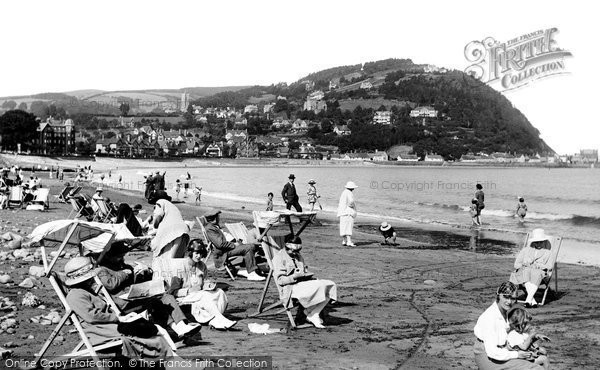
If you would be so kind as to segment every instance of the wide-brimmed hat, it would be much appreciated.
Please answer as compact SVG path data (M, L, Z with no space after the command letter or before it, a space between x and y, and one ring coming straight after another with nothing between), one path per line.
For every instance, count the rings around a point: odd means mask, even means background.
M75 285L87 280L96 276L96 271L92 262L89 257L83 257L79 256L72 259L67 262L64 269L66 277L65 284L69 286Z
M348 181L345 186L345 188L350 189L354 189L358 187L353 181Z
M95 191L98 192L102 192L103 190L103 188L101 187L97 187Z
M288 177L288 179L295 179L295 175L294 174L290 174Z
M549 240L549 238L545 233L543 229L539 228L532 230L529 241L531 243L536 242L545 241Z
M316 181L313 179L312 179L308 181L308 184L316 184Z
M379 228L380 231L387 231L391 229L391 225L384 221L385 222L382 222L380 227Z
M206 220L206 221L210 222L215 220L221 212L222 211L218 210L217 211L206 214L203 216Z
M133 207L133 211L138 211L142 209L143 208L141 204L137 204Z

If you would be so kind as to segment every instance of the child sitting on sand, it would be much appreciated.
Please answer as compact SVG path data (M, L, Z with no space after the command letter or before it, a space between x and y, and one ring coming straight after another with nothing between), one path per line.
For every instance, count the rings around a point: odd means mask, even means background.
M397 235L394 229L391 225L384 221L379 228L379 230L382 234L384 238L384 242L381 244L391 244L395 245L396 243L396 239Z
M527 210L527 206L524 201L524 199L523 197L519 197L519 202L517 206L516 213L516 214L520 219L520 221L524 221L524 217L526 216Z
M479 214L478 207L478 200L475 198L473 198L471 204L469 211L472 218L472 225L476 226L480 226L480 224L478 220L478 212Z
M549 369L549 360L547 356L547 350L539 345L539 341L549 341L549 337L537 333L529 324L532 319L531 313L520 307L514 307L508 311L507 316L509 324L510 330L507 337L507 345L514 350L529 351L533 353L533 357L531 361L538 365L542 365L545 369Z

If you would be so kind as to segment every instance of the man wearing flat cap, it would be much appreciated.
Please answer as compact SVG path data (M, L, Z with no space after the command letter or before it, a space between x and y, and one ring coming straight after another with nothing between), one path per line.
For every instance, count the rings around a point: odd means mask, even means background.
M238 270L239 275L246 276L248 280L255 281L262 281L266 278L255 273L257 268L255 257L255 253L258 249L260 244L246 244L234 243L227 240L219 225L219 215L222 211L218 211L204 216L200 218L204 225L208 240L215 246L215 264L220 265L230 257L235 256L244 256L247 273Z
M294 174L290 174L288 178L290 180L285 185L283 189L281 194L288 210L293 206L297 212L302 212L302 208L298 202L299 198L297 194L296 189L294 184L295 176Z

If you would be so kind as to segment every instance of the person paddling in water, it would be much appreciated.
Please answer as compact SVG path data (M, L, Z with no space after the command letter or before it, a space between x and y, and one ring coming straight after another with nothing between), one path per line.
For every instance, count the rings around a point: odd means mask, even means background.
M484 208L485 207L484 202L484 194L482 185L478 183L476 186L477 190L475 194L475 200L476 198L478 202L477 205L477 223L482 226L481 217L481 212Z
M520 223L521 222L524 222L524 219L528 210L523 197L519 197L519 202L517 205L516 214L519 218Z

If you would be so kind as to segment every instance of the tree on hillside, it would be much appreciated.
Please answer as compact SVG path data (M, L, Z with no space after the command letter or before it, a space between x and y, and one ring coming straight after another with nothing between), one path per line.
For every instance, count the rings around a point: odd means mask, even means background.
M30 106L30 112L34 115L44 120L48 117L47 114L47 109L48 107L46 103L42 101L33 101Z
M125 117L128 115L130 108L130 107L129 103L125 102L122 102L119 107L119 111L120 110L122 115Z
M12 100L8 100L8 101L3 102L2 107L3 108L7 110L13 110L16 108L17 104L16 102Z
M34 115L25 111L17 110L11 110L0 116L0 135L2 138L2 149L17 150L17 144L22 144L22 150L26 150L31 144L36 135L36 131L38 124Z
M27 103L23 102L22 102L19 104L17 109L25 111L27 111L28 108Z

